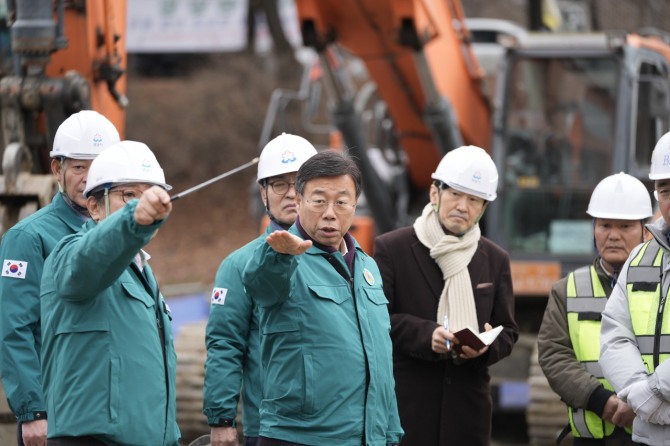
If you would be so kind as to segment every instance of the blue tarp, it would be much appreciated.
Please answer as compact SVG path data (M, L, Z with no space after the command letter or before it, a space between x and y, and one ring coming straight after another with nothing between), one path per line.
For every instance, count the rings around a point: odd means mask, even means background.
M172 326L173 336L177 336L181 327L185 324L207 320L209 312L210 301L207 294L203 293L165 298L166 302L170 308L172 319Z

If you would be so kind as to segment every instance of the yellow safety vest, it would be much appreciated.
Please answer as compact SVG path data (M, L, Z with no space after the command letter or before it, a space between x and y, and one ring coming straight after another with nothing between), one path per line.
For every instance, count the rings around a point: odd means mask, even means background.
M644 244L630 264L627 274L627 288L630 316L639 351L642 355L642 359L649 373L653 373L656 367L670 357L670 306L666 304L670 282L670 276L663 274L663 249L654 239ZM660 283L662 274L665 282Z
M606 381L599 363L600 353L600 338L601 316L607 302L607 296L594 266L585 266L569 274L567 284L567 316L569 333L573 349L577 359L585 369L600 381L606 389L613 390L612 386ZM601 439L612 434L615 428L614 424L606 422L593 412L582 408L574 408L569 406L568 411L571 429L574 437Z

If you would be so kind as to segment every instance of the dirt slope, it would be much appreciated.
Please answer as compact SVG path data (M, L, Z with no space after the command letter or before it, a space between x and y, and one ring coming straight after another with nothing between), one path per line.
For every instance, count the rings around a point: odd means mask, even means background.
M294 88L299 82L300 71L296 64L279 64L276 60L241 54L210 56L205 63L185 75L169 77L144 77L131 70L128 80L128 96L131 102L128 109L126 138L144 142L154 151L166 174L167 181L174 187L173 192L179 192L257 157L257 145L267 105L274 87ZM258 234L259 223L249 215L249 193L256 170L251 168L177 201L168 221L146 250L152 255L151 263L162 285L192 282L211 283L220 262L228 253L244 244Z

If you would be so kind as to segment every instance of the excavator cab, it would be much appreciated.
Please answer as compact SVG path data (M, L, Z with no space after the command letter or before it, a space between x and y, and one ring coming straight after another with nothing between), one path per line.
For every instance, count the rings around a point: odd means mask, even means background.
M492 151L500 171L499 199L494 202L485 216L489 236L509 251L513 260L552 263L556 276L533 277L525 271L516 271L515 294L523 296L546 296L553 282L579 265L588 264L595 254L591 220L585 212L593 189L601 179L615 172L623 171L635 176L651 187L648 178L649 164L655 141L670 129L669 103L670 63L664 54L636 44L627 36L610 36L603 34L529 34L509 48L498 81L497 102L501 106L493 112L495 122Z

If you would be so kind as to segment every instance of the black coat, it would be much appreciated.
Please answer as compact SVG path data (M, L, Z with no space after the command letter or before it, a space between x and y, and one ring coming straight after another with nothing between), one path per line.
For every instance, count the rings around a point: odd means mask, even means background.
M375 240L374 257L379 266L391 316L395 382L401 423L405 433L401 446L486 445L490 444L492 403L490 394L488 366L509 355L518 336L518 329L514 317L514 299L508 254L483 236L468 268L471 278L480 332L488 321L492 326L503 325L503 330L483 356L457 364L447 356L434 353L431 348L431 336L436 327L438 303L444 284L440 268L430 256L429 251L418 239L412 226L381 235Z

